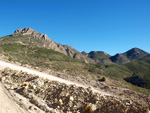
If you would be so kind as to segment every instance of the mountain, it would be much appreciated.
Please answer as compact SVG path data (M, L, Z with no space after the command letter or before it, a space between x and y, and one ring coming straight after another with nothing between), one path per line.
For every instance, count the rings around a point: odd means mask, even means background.
M100 64L104 64L104 65L116 63L121 64L125 64L131 62L131 61L139 59L147 55L148 55L148 53L140 49L136 48L134 48L122 54L116 54L115 56L111 56L108 54L102 51L92 51L88 53L85 52L85 51L81 53L75 49L70 46L66 45L59 44L50 39L46 34L39 33L36 31L30 28L22 28L24 29L19 29L15 30L15 31L12 35L8 36L4 37L6 38L1 38L0 41L1 44L15 44L13 43L24 45L35 46L40 48L44 48L51 49L55 51L57 51L75 59L88 63L96 64L94 63Z
M67 45L58 44L49 38L48 37L46 34L39 33L34 30L30 28L25 28L23 29L19 29L15 30L15 32L11 35L6 38L11 38L8 40L5 38L1 39L1 42L0 43L3 44L14 43L18 43L22 45L29 45L36 46L42 48L40 47L44 48L42 47L49 49L53 49L51 50L57 51L71 57L87 63L95 63L95 61L94 60L89 58L81 53L75 49Z
M111 57L110 58L111 61L115 63L121 64L125 64L135 60L137 60L146 56L150 54L138 48L133 48L131 49L126 52L121 54L117 54Z
M53 41L51 40L50 40L46 34L39 33L34 30L30 28L26 28L22 29L19 29L15 30L15 32L11 35L14 36L23 36L28 35L34 38L42 39L48 41Z
M102 64L106 64L104 65L108 64L112 64L111 60L109 59L110 55L102 51L92 51L90 52L89 52L87 56L92 59L94 59L96 63Z
M118 64L123 64L131 62L130 61L127 57L122 54L117 54L111 57L110 58L111 61Z
M148 55L149 53L146 52L138 48L133 48L128 51L122 54L132 61L138 59L142 58L143 57Z

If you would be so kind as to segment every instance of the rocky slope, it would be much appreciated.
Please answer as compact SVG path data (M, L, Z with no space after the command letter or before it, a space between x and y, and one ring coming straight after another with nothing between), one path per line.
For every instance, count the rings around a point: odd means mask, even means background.
M34 30L30 28L23 28L25 29L21 29L15 30L15 32L9 37L11 38L20 37L20 39L15 42L9 42L12 43L17 43L26 45L28 44L40 47L43 47L54 50L69 56L76 59L83 61L87 63L95 63L95 61L94 60L87 57L78 51L71 47L67 45L58 44L49 38L48 37L46 34L39 33ZM26 39L26 40L24 39L25 37ZM5 44L7 43L5 42L4 42ZM2 41L1 43L3 43Z
M110 96L102 95L101 93L93 92L93 91L90 87L88 88L78 87L74 85L69 85L46 79L40 78L39 76L28 74L24 72L19 71L15 71L8 69L6 69L1 72L1 81L4 85L7 90L11 90L25 97L31 103L39 108L43 111L51 113L55 112L62 113L75 113L73 112L80 113L113 113L111 112L120 113L137 113L141 112L144 113L148 113L149 111L150 106L149 105L150 101L149 97L144 96L143 98L141 95L141 98L145 99L145 104L138 99L132 100L132 96L128 96L130 98L122 98L114 96ZM126 94L127 92L131 95L132 95L133 92L126 90ZM139 96L135 93L134 92L134 97ZM31 105L30 109L34 108ZM35 111L38 109L34 109Z

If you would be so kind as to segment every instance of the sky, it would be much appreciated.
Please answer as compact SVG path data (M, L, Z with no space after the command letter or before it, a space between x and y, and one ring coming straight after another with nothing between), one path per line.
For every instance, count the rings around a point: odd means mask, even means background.
M144 50L150 53L150 0L0 0L0 37L12 34L15 30L27 27L31 28L35 30L40 33L47 34L49 38L58 43L71 46L81 52L84 51L88 52L93 51L104 51L110 55L114 55L117 53L121 53L125 52L130 49L136 47Z

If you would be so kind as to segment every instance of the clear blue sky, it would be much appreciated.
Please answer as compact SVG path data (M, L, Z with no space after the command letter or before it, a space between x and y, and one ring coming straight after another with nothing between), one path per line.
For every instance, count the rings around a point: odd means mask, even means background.
M134 47L140 48L150 53L150 0L0 0L0 37L11 34L13 33L15 29L21 29L19 28L29 27L41 33L47 34L51 39L58 43L69 45L80 51L80 52L84 50L88 52L91 51L104 51L112 55L124 52Z

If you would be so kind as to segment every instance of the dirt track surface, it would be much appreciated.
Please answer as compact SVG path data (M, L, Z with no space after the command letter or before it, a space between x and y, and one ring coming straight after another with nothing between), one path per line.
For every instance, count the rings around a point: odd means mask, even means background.
M11 96L7 91L7 89L6 91L1 83L0 84L0 113L26 113L22 110L21 110L19 106L12 100Z

